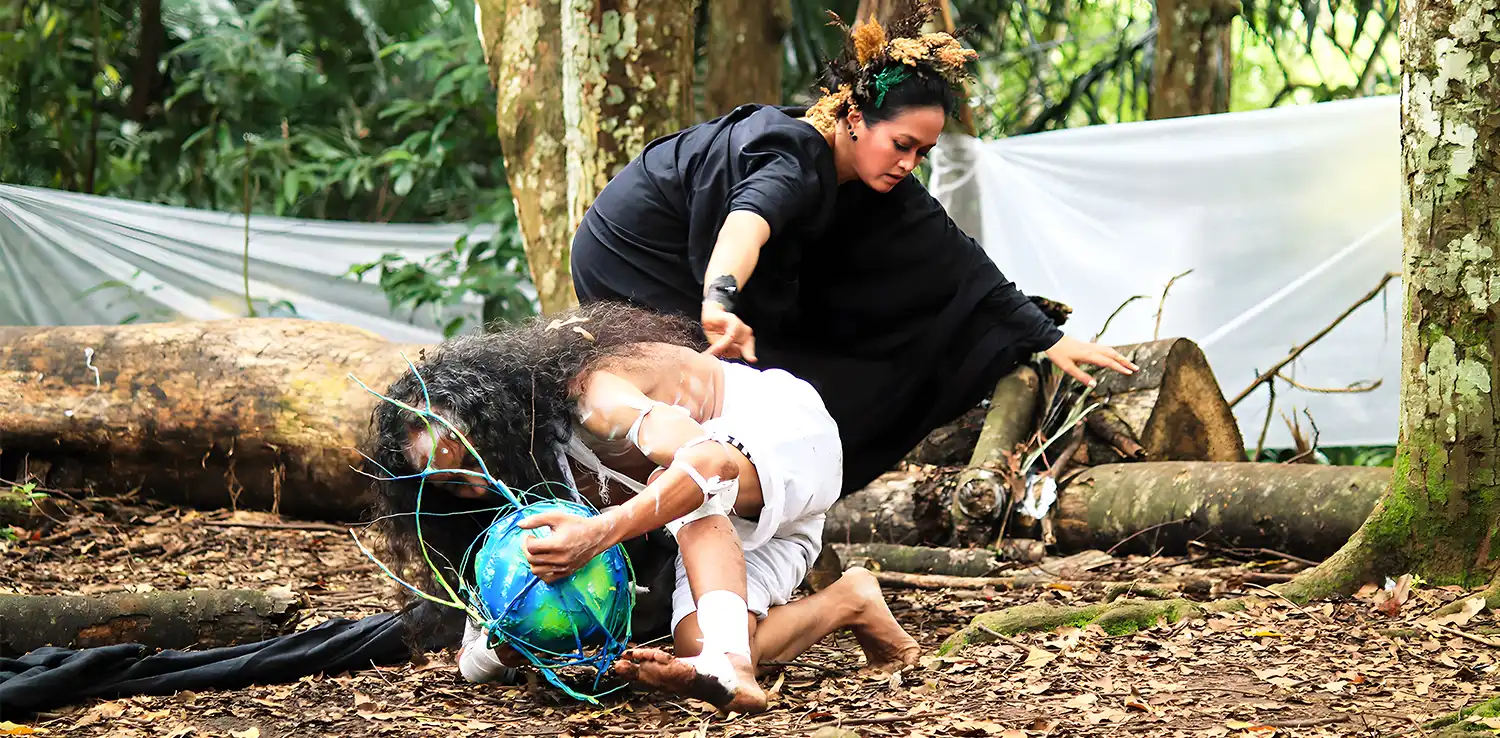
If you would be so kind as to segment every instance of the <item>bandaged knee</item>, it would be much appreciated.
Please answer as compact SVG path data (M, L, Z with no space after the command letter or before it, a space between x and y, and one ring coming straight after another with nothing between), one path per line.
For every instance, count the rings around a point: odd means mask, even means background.
M683 526L701 519L716 516L728 517L732 514L738 491L738 479L723 480L716 476L704 477L701 472L680 456L683 451L704 442L714 442L718 439L704 437L681 446L670 467L683 471L697 484L703 495L703 503L695 510L666 524L667 529L675 538Z

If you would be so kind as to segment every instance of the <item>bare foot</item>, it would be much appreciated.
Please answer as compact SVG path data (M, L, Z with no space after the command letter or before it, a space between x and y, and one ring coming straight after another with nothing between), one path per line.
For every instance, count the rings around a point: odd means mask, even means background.
M917 641L905 632L889 610L878 582L873 573L861 567L854 567L845 571L838 584L850 587L861 602L860 613L850 628L868 660L868 668L889 674L916 663L922 650Z
M678 659L658 649L633 649L623 654L614 666L615 673L622 678L657 689L705 701L726 712L755 713L767 710L767 696L754 679L754 670L749 660L736 654ZM717 658L726 658L729 669L724 669L725 662L711 663Z

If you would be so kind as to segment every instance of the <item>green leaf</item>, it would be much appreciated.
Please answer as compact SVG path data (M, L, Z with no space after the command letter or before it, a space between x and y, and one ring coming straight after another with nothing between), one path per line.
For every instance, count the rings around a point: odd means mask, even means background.
M443 327L443 334L445 338L450 338L457 334L462 328L467 319L464 315L454 318L446 323Z
M402 173L397 179L394 188L395 194L402 196L407 195L411 190L413 185L414 179L412 171L408 170Z
M283 181L283 200L287 205L291 205L295 203L299 194L300 180L300 172L295 169L287 173Z

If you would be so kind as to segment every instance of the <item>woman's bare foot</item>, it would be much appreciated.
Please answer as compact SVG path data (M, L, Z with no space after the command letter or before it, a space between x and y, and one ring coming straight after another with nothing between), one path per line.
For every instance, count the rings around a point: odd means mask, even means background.
M858 613L850 626L867 659L868 668L889 673L917 663L922 649L917 641L905 632L889 610L878 582L873 573L861 567L847 569L835 586L849 586L858 605Z
M755 713L765 711L768 705L767 695L755 681L753 666L748 659L736 654L703 655L678 659L658 649L633 649L623 654L614 666L615 673L626 680L664 691L705 701L726 712Z

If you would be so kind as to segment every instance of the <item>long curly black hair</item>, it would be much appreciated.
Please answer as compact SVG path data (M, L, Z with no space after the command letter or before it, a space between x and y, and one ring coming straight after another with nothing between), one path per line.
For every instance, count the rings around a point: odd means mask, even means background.
M575 415L576 379L613 357L628 357L633 344L656 342L703 349L706 345L700 325L686 319L615 302L597 302L559 314L496 327L486 334L456 337L424 352L418 362L389 386L385 395L419 409L424 406L423 383L433 412L451 422L471 443L492 476L517 491L533 490L546 495L540 484L564 482L560 445L567 442ZM414 432L426 429L420 416L382 400L373 413L367 473L377 478L374 508L385 563L403 579L433 595L446 599L423 557L415 522L419 480L390 478L418 474L405 452ZM443 485L429 483L422 496L422 535L434 564L444 569L444 578L456 586L458 578L472 584L472 571L459 571L466 553L495 517L496 499L467 499L443 492ZM415 595L404 590L414 632L434 627L435 608L411 608Z

